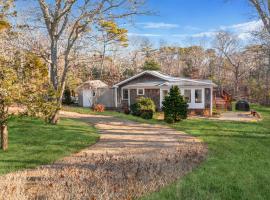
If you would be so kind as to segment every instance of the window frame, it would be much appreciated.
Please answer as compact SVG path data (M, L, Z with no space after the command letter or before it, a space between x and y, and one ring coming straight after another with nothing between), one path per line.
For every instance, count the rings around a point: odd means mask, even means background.
M129 100L129 89L127 89L123 88L122 91L122 100L128 100ZM125 99L124 96L124 90L128 91L127 92L127 98Z
M195 89L194 92L194 102L195 104L199 104L203 103L203 89ZM197 102L196 97L196 91L201 91L201 97L200 95L201 99L200 97L200 102Z
M145 95L145 89L143 88L137 88L137 96L141 96ZM142 94L139 93L140 90L142 90Z
M192 101L192 90L190 89L184 89L184 95L183 95L185 100L187 103L191 103ZM189 101L186 101L185 91L189 91L190 93L189 97Z

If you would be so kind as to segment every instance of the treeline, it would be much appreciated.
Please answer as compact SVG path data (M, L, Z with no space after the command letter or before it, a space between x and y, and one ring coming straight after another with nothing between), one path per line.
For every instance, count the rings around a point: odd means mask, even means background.
M130 46L131 51L127 53L121 49L121 50L112 47L107 55L95 54L88 57L87 62L81 63L81 67L73 67L74 72L73 76L69 77L69 83L71 87L75 87L80 82L90 79L100 79L111 85L131 76L144 70L157 70L173 76L186 77L196 79L209 79L214 81L220 89L224 89L228 92L236 99L244 98L252 102L256 102L270 106L270 65L269 60L270 52L270 48L267 44L267 38L262 37L265 33L263 29L256 33L252 33L254 41L247 45L243 45L238 37L228 32L218 32L212 42L211 48L205 48L201 46L194 46L184 47L164 45L157 48L147 39L143 38L133 38L130 45L136 42L136 46ZM104 57L102 69L100 66L101 58Z

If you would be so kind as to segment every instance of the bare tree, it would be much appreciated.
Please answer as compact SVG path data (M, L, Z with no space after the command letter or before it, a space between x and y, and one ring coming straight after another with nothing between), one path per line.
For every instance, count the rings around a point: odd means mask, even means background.
M225 59L225 61L229 64L231 73L232 73L233 77L234 94L235 98L238 98L239 92L239 86L240 82L243 77L247 72L246 68L245 70L245 65L243 57L244 57L242 53L241 52L241 46L239 41L237 37L234 35L228 32L220 32L216 35L215 42L215 47L219 54L222 56L221 59Z
M103 20L113 20L123 18L134 15L146 13L147 12L138 12L139 8L143 5L144 1L130 0L81 0L83 1L75 0L57 0L53 3L48 3L51 1L42 0L38 0L50 39L50 79L55 91L58 95L57 102L58 106L54 113L52 114L50 122L53 124L57 123L58 119L58 114L61 108L61 103L67 75L70 67L70 53L78 39L88 34L92 30L94 29L94 25ZM61 42L64 54L63 55L63 69L61 75L59 71L60 66L59 55L60 42Z
M262 21L264 26L265 31L263 35L263 38L268 38L269 40L270 32L270 1L268 0L248 0L251 4L256 9L257 13ZM266 89L267 93L266 97L266 101L269 105L270 101L270 53L268 53L268 61L269 59L268 67L266 71ZM270 50L267 51L270 52ZM267 32L268 34L265 33Z

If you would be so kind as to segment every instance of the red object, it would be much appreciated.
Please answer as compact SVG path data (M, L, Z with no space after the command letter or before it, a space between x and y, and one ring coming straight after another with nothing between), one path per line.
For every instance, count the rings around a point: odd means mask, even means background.
M93 106L93 110L96 112L104 112L105 110L105 106L102 104L97 104Z

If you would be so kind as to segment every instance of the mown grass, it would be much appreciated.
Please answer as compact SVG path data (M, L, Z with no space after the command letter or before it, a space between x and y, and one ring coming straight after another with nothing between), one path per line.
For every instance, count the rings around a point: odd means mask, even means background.
M120 112L114 111L106 110L103 112L94 112L92 109L88 108L81 107L75 106L64 106L63 105L62 110L72 112L76 112L82 114L100 115L110 116L114 116L119 118L134 121L144 123L152 123L150 124L162 123L167 124L162 121L159 121L155 119L149 120L146 120L139 117L134 116L130 114L128 115ZM154 116L154 119L158 114L157 112Z
M263 120L258 122L248 122L218 121L203 119L188 119L170 126L176 129L182 131L200 138L208 144L209 151L207 160L183 178L173 184L166 187L155 193L149 195L142 198L143 200L196 199L270 199L270 108L256 105L252 105L252 108L257 110L263 116ZM154 123L165 123L157 120L146 120L129 115L113 112L106 112L102 114L110 115L139 122ZM80 108L72 108L73 111L84 113L91 113L90 109Z
M181 180L157 192L143 198L144 200L163 199L231 199L270 199L270 108L255 105L252 107L262 114L264 119L262 121L254 123L216 121L199 119L187 120L173 125L172 127L176 129L193 135L199 137L208 144L209 150L209 154L206 161L191 173L186 176Z
M0 174L3 174L22 169L35 167L39 165L52 163L54 161L62 157L66 156L90 145L95 143L99 137L95 128L86 123L71 119L61 119L59 125L51 125L44 123L44 121L40 119L24 117L14 117L9 122L9 148L7 152L0 151Z

